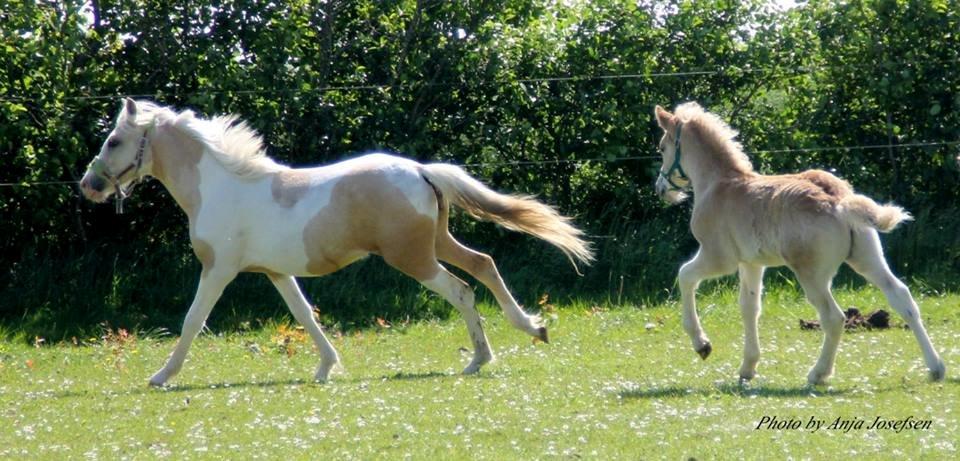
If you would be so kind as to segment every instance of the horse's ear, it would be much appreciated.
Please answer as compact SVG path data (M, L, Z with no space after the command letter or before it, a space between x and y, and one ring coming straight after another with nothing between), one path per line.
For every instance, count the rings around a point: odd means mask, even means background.
M125 100L125 109L126 115L131 119L135 121L138 110L137 103L131 98L127 97Z
M676 123L676 117L672 114L659 105L655 106L655 116L660 127L666 131L671 132L674 130Z

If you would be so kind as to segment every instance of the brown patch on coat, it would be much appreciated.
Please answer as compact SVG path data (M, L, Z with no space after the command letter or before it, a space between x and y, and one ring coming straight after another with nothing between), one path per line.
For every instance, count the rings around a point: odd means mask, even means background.
M309 178L313 177L313 173L309 170L299 169L288 169L276 173L273 177L271 184L271 192L274 201L284 208L291 208L297 204L306 194L310 189L311 182Z
M360 170L347 175L340 179L332 190L330 203L308 222L304 230L304 244L308 258L307 271L314 275L327 274L347 265L369 253L380 254L388 264L421 281L432 279L440 269L435 254L436 223L432 217L420 214L400 189L389 183L380 172Z
M202 157L204 147L199 141L178 131L176 127L166 126L162 129L157 130L157 134L151 142L152 162L152 169L151 174L163 183L180 207L186 212L191 223L195 221L200 205L201 199L199 186L200 178L198 165Z

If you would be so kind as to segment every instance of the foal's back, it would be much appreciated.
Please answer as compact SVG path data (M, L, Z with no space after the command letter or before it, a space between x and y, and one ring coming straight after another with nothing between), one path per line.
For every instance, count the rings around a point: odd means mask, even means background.
M698 197L691 226L695 236L702 242L707 240L720 245L726 244L731 255L740 261L770 266L788 265L794 267L825 258L838 266L849 252L851 223L843 206L855 194L848 183L825 171L809 170L798 174L776 175L760 175L753 172L719 182L703 196Z

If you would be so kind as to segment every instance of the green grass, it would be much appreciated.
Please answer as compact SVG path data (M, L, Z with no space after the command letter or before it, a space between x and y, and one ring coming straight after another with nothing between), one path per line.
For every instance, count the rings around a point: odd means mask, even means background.
M680 326L677 304L604 310L581 304L563 306L550 316L552 344L533 344L530 338L511 328L497 310L484 305L487 331L499 359L474 377L457 374L470 358L460 349L469 345L465 328L458 319L400 325L333 336L345 367L328 385L309 382L319 356L283 324L269 323L261 330L225 335L204 335L196 341L183 371L167 389L148 389L146 379L162 364L173 345L172 338L134 337L78 338L79 346L64 344L35 347L19 342L0 342L0 459L402 459L579 459L841 458L847 456L895 459L951 459L960 447L960 329L960 295L926 296L919 300L933 341L947 364L947 381L931 384L911 332L900 328L845 334L831 385L812 389L803 381L819 350L821 333L798 330L798 318L816 317L799 294L786 287L766 296L761 326L762 358L759 377L748 387L737 386L736 375L742 350L740 320L734 291L721 287L700 297L702 322L714 345L714 354L704 363L693 351ZM933 421L929 429L897 432L865 429L820 431L755 429L765 415L782 419L861 420L914 418ZM838 291L840 305L868 310L886 306L877 290ZM293 339L287 346L277 345L285 335Z

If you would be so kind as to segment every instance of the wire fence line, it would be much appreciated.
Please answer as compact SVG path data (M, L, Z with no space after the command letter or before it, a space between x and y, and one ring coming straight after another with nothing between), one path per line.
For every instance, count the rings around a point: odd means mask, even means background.
M960 146L960 141L943 141L939 142L922 142L898 144L882 144L801 148L768 149L744 152L749 155L770 154L802 153L853 150L869 150L899 148L939 147ZM611 157L600 157L577 159L524 160L489 162L455 163L455 165L468 168L487 167L547 165L564 164L577 164L590 162L607 163L626 161L649 160L657 160L662 158L658 155L641 155L637 156ZM52 181L20 182L0 182L0 187L25 187L55 185L74 185L80 182L75 180L66 181L60 180Z
M649 79L671 77L683 77L760 72L780 69L775 67L756 67L718 66L712 69L639 73L539 77L521 78L510 80L486 80L474 82L436 82L418 83L335 85L306 89L301 88L246 90L208 90L188 92L169 92L159 91L153 94L114 94L66 96L60 100L93 100L129 98L149 98L167 94L174 96L187 96L221 94L239 95L244 94L307 93L338 91L384 90L395 88L410 88L419 86L432 87L479 85L569 82L603 80L640 79ZM787 148L760 150L745 153L754 154L806 153L825 151L886 149L894 148L947 146L960 144L960 141L943 141L918 143L797 148ZM604 157L580 159L525 160L494 162L482 162L458 164L463 167L528 166L535 165L599 162L611 162L660 159L655 155L644 156ZM0 182L0 187L26 187L46 185L76 185L79 181L35 181L33 182ZM792 69L797 74L809 72L814 70L841 66L812 65L814 66L802 66ZM38 99L13 96L0 97L0 102L32 102ZM960 59L948 59L932 63L937 64L960 63Z
M609 80L629 80L677 77L683 78L700 76L748 74L752 73L782 71L797 75L809 73L817 70L862 67L852 64L813 64L793 67L759 67L730 65L691 70L665 71L634 73L587 75L570 75L535 77L524 77L512 79L496 79L469 81L428 82L381 84L350 83L331 85L324 85L313 88L232 89L211 89L181 92L160 90L154 93L109 94L64 96L58 99L65 101L73 101L129 98L152 98L168 96L177 96L184 97L206 95L248 95L294 93L300 94L323 93L337 91L362 91L425 87L447 87L484 86L537 83L600 81ZM39 98L13 96L1 96L0 102L34 102ZM949 58L941 60L928 60L921 63L936 65L960 64L960 58ZM917 66L918 62L898 64Z

